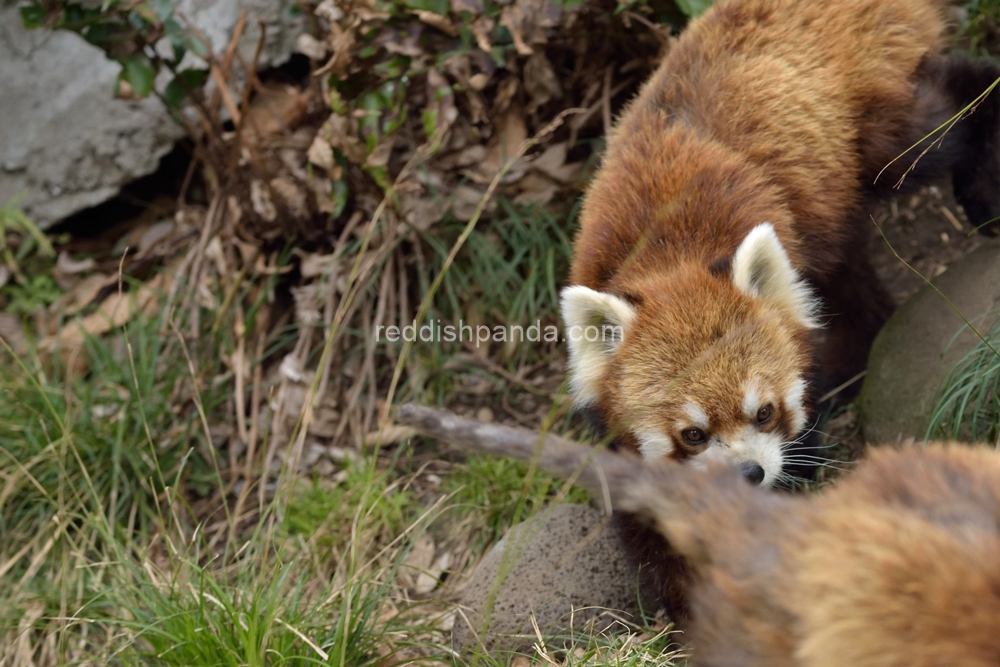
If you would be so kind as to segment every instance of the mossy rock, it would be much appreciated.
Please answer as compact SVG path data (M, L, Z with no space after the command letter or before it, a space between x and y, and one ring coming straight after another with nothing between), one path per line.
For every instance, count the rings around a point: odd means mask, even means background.
M865 439L871 444L892 444L912 438L918 441L925 439L933 410L939 399L945 381L958 361L981 340L965 323L956 308L982 333L988 332L994 324L1000 300L1000 242L991 240L957 262L933 281L938 290L926 285L896 311L875 340L869 357L867 373L859 399L860 422Z

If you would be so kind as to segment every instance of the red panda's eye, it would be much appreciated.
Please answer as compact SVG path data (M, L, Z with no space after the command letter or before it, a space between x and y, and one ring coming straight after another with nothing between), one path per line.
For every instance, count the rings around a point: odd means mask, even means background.
M700 429L694 428L683 431L682 435L689 444L698 445L703 444L706 440L706 434Z
M757 421L758 425L762 425L767 423L771 418L773 414L773 409L772 405L768 404L758 410L757 417Z

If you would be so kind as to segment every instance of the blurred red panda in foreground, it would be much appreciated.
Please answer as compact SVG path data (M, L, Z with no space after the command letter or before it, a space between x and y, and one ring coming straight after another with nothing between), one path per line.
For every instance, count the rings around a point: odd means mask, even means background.
M997 63L942 54L945 0L720 0L687 27L610 134L602 166L585 195L570 280L561 297L568 337L571 388L576 405L590 413L600 435L611 436L614 448L702 467L713 460L734 463L752 483L768 487L808 473L819 458L803 440L816 399L863 370L870 344L893 306L865 255L873 202L894 193L901 177L908 188L950 173L957 198L976 227L1000 216L1000 94L989 95L930 148L924 137L959 113L1000 77ZM675 620L685 617L683 564L662 540L623 515L618 522L639 563L654 563L652 584ZM990 234L1000 229L997 222L982 228Z
M1000 663L1000 454L983 448L942 444L900 449L877 449L841 482L816 497L776 494L745 482L736 468L715 463L694 471L669 461L645 462L632 455L601 452L549 435L540 454L539 467L565 477L573 476L597 498L609 498L613 507L634 513L667 538L691 569L691 621L685 637L692 644L693 664L702 667L994 667ZM538 433L479 423L420 406L404 405L396 420L462 448L529 461L538 453Z

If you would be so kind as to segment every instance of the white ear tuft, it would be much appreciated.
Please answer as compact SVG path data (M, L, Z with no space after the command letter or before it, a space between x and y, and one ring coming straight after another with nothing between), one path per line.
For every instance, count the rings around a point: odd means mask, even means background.
M762 223L750 231L735 253L733 264L733 281L736 287L745 293L773 304L790 313L806 328L816 328L820 326L816 318L818 304L810 289L798 276L780 242L771 223Z
M619 297L578 285L564 288L561 294L562 315L566 326L566 339L569 345L570 384L577 406L586 406L597 399L600 382L610 361L631 325L636 312L629 303Z

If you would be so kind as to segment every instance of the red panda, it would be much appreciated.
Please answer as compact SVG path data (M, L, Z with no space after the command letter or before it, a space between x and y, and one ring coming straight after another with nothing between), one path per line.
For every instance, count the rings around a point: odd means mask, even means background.
M871 202L890 193L903 176L908 186L951 172L956 196L976 226L1000 215L1000 97L991 94L932 147L923 138L969 104L1000 76L997 64L941 55L944 0L721 0L690 24L613 128L601 167L585 195L569 285L561 294L568 341L570 384L576 405L591 412L617 448L701 466L716 460L735 463L750 482L771 487L815 459L800 443L817 397L863 370L871 341L893 307L862 248L872 225L868 213ZM680 596L682 564L663 541L625 518L622 529L642 561L671 564L653 570L664 599Z
M985 448L939 444L901 449L877 449L838 485L817 496L778 494L743 482L737 469L713 462L703 470L689 470L673 461L643 461L633 455L601 452L549 435L541 449L537 433L458 418L451 414L414 405L401 406L397 421L466 449L539 462L539 467L575 480L615 507L642 517L677 549L691 567L691 622L685 634L697 667L935 667L946 665L981 667L1000 664L1000 455Z

